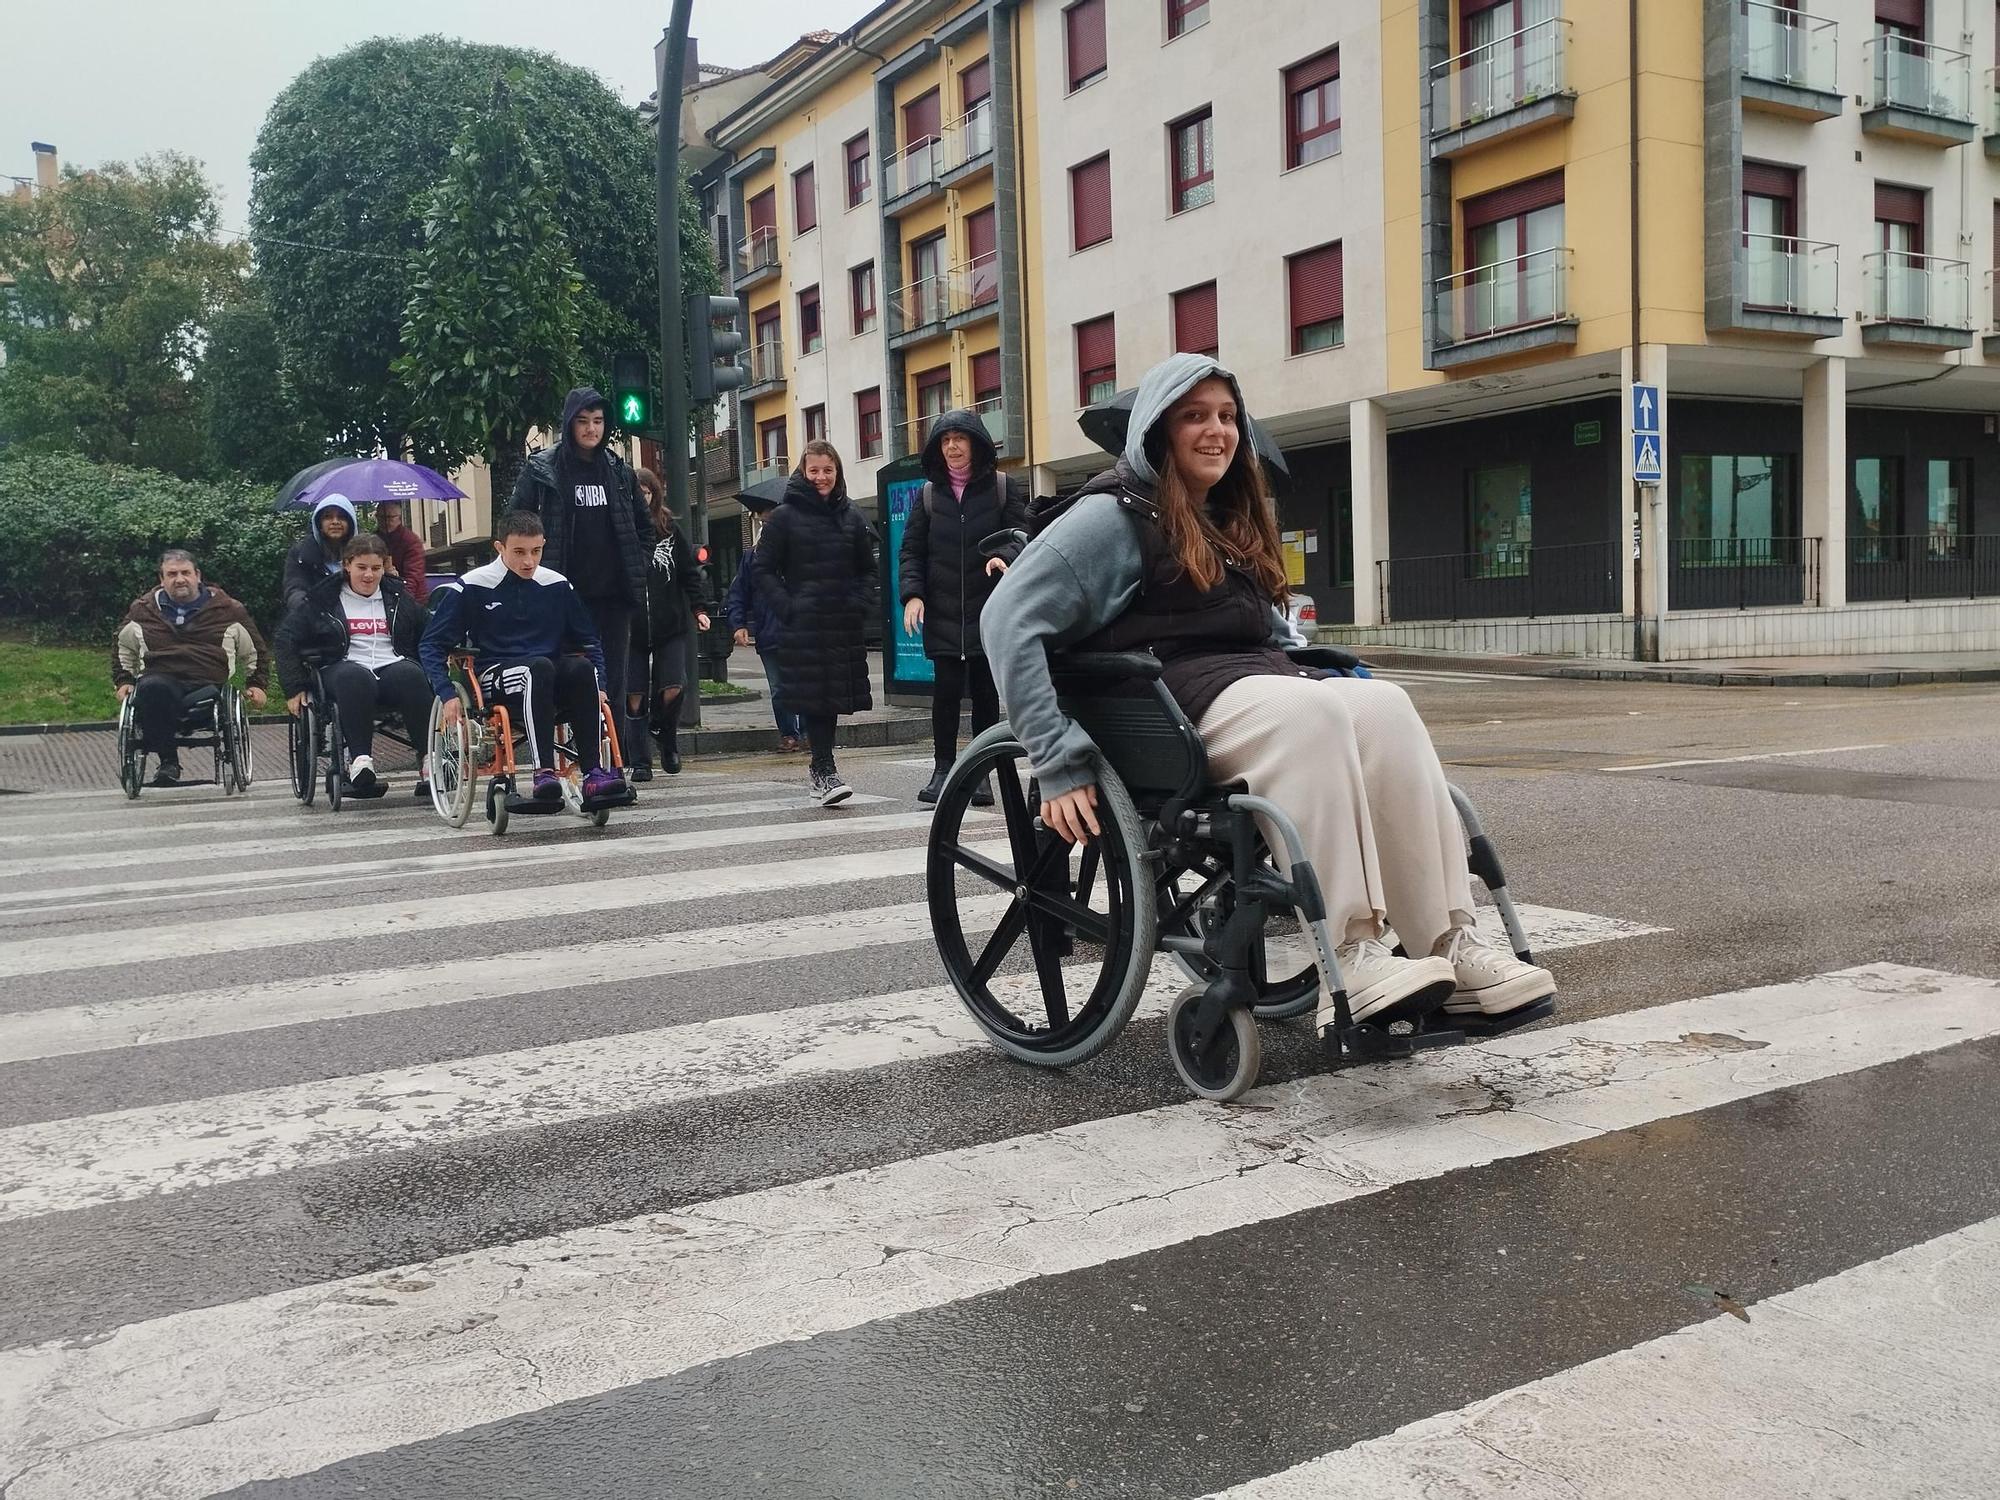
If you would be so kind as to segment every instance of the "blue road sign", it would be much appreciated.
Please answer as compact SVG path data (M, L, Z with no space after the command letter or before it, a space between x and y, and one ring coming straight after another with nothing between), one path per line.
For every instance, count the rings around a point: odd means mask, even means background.
M1662 445L1658 433L1634 433L1632 440L1632 478L1636 484L1659 484L1662 479Z
M1642 433L1658 434L1661 430L1662 405L1658 388L1650 385L1635 384L1632 388L1632 428L1635 434Z

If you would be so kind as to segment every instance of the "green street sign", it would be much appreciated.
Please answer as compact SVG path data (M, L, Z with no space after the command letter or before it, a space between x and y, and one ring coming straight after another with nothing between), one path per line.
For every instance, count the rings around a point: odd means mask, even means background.
M1602 437L1601 422L1592 420L1573 424L1573 444L1580 447L1598 444Z

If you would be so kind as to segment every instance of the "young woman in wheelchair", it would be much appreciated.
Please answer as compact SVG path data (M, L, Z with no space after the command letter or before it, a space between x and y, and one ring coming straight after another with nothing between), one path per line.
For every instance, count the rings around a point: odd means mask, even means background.
M991 597L983 628L1009 719L1039 783L1042 820L1071 844L1098 835L1095 749L1087 735L1060 712L1047 650L1150 651L1164 663L1163 682L1202 739L1213 781L1238 782L1284 809L1297 826L1322 887L1330 932L1354 1021L1420 1020L1437 1010L1500 1018L1554 995L1553 976L1485 939L1476 926L1464 834L1441 766L1421 719L1402 688L1378 679L1332 676L1298 665L1283 648L1304 644L1285 620L1286 579L1275 522L1234 376L1206 356L1177 355L1150 369L1137 389L1124 456L1040 529ZM1282 839L1263 830L1282 871L1290 869ZM1319 1028L1334 1024L1323 977ZM1392 952L1390 925L1409 957Z
M379 703L394 704L413 748L425 745L433 694L416 657L429 612L410 595L399 580L388 576L389 547L379 535L366 533L350 537L342 550L342 571L312 586L281 623L273 644L288 712L297 717L317 674L331 701L350 760L341 769L351 795L361 799L383 796L388 788L375 771L372 752Z

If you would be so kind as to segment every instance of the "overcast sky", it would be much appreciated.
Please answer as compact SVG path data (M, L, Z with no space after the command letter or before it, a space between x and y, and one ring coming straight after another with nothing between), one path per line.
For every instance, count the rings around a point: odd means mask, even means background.
M635 103L653 92L652 51L671 11L669 0L599 0L574 7L547 0L18 0L8 0L0 32L0 176L32 174L31 140L54 144L65 163L88 166L171 148L201 159L220 191L222 225L235 231L246 227L250 152L270 101L306 64L373 36L442 34L479 42L540 48L598 73L620 97ZM870 9L875 0L695 0L693 28L703 62L740 66L763 60L804 30L841 30Z

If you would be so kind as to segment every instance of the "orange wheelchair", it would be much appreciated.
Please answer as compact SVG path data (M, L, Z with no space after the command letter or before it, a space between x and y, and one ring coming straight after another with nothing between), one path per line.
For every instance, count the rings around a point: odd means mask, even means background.
M474 661L470 652L453 652L448 665L462 711L455 725L443 724L443 701L433 707L429 731L431 796L435 810L453 827L464 827L483 791L485 817L494 836L506 833L511 816L569 812L599 827L606 826L614 807L638 801L629 785L621 802L598 801L586 806L581 789L586 768L579 762L569 725L559 724L553 746L564 793L562 802L543 802L517 796L517 749L527 739L503 703L487 704ZM601 689L597 692L602 763L607 769L622 771L624 766L615 717Z

